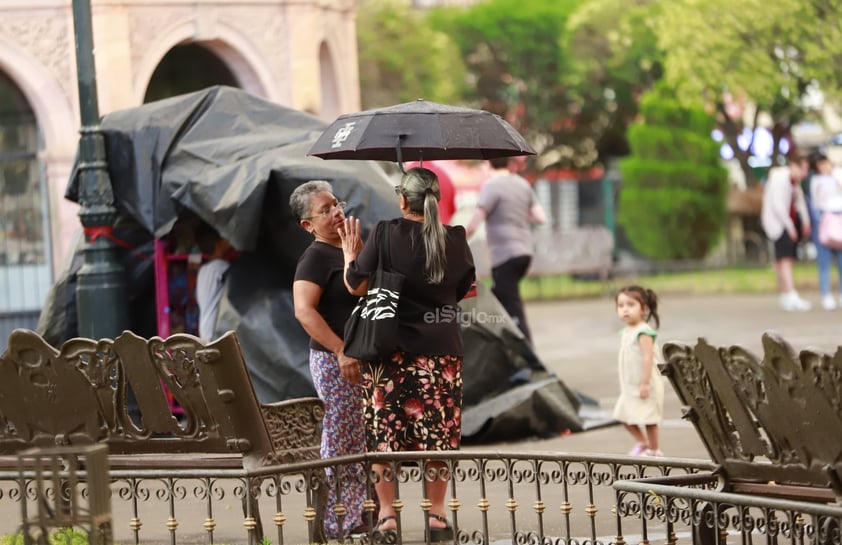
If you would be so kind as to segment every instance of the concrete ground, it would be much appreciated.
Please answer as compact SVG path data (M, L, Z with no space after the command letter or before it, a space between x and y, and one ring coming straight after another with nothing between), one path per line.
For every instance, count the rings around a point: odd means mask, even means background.
M798 351L808 347L833 352L842 344L842 310L825 311L820 308L818 294L806 293L815 307L811 312L791 313L778 309L776 296L771 294L692 296L667 295L662 297L658 307L661 320L659 342L678 341L694 344L700 336L717 345L739 344L759 355L761 351L761 335L768 330L776 330ZM527 315L533 334L536 351L547 367L554 371L572 389L598 400L601 408L610 412L618 393L617 370L618 333L622 325L615 314L613 299L607 297L598 299L528 303ZM529 441L527 447L534 450L626 454L634 442L619 425L550 439ZM708 458L707 452L691 425L681 419L681 407L671 387L667 382L665 401L665 419L661 432L661 449L669 457ZM502 449L508 445L495 445Z

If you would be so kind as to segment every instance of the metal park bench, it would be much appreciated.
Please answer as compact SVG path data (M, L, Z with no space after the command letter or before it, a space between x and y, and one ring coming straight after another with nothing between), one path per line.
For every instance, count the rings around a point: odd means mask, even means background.
M153 471L162 478L175 472L202 471L209 474L243 479L244 524L254 542L263 536L257 503L262 481L288 472L290 464L318 460L323 406L319 398L303 398L265 405L258 403L235 333L231 332L206 345L193 336L182 334L146 340L127 331L114 340L71 339L56 350L33 331L17 329L10 336L7 349L0 358L0 468L15 468L15 454L36 447L68 447L100 443L109 446L108 461L111 471ZM324 542L323 529L324 499L326 488L323 469L307 474L310 542ZM173 416L168 400L167 390L184 410L183 415ZM140 525L136 512L132 524Z
M692 522L696 539L708 543L723 543L729 531L741 533L744 538L759 530L775 538L780 534L790 539L809 539L817 543L839 543L842 512L842 366L842 349L831 355L808 350L797 353L777 334L767 333L762 336L763 359L738 346L716 347L701 338L695 346L669 342L662 348L666 362L659 366L685 407L685 416L695 427L715 464L715 470L687 477L645 479L615 483L621 513L678 518L687 517Z
M613 266L613 235L605 226L582 226L572 229L556 231L546 228L535 229L534 236L535 253L529 274L536 277L563 274L596 274L605 283Z

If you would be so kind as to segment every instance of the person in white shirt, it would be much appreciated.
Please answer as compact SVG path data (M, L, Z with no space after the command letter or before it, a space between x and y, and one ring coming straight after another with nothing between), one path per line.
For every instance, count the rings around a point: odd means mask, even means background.
M810 217L800 183L807 175L808 165L806 157L791 153L788 165L771 168L764 189L761 217L761 224L766 235L774 243L775 261L774 267L778 284L781 308L787 311L806 311L811 309L810 303L799 296L794 286L793 267L797 254L797 244L802 237L808 238L811 231Z
M823 152L817 151L812 154L810 158L811 169L814 173L810 181L810 199L815 211L817 231L823 217L828 214L842 214L842 180L833 174L833 164ZM817 237L814 237L817 251L817 264L822 307L827 310L837 309L837 298L842 305L842 250L831 247ZM835 260L840 281L839 288L840 294L835 298L831 292L830 269L832 259Z
M209 258L198 270L196 284L196 299L199 309L199 337L207 343L215 339L215 328L219 305L222 297L225 280L230 264L228 258L233 249L230 243L222 237L209 225L202 223L196 229L194 233L194 239L201 252Z

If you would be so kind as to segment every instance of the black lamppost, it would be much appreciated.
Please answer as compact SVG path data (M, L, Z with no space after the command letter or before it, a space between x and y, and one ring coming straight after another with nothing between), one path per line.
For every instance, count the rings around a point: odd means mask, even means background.
M85 232L84 263L77 275L76 297L77 301L78 335L95 339L116 337L128 326L124 270L117 261L112 231L117 212L114 206L113 190L107 168L103 135L100 125L93 44L93 36L90 0L72 0L81 122L78 167L78 201L80 205L79 217Z

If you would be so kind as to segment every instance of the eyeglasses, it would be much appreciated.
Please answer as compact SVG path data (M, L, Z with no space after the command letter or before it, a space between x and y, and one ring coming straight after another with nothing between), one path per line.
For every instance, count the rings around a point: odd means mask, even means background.
M393 187L396 195L401 195L402 193L401 186L399 185Z
M303 220L307 220L312 219L318 217L323 218L327 217L332 213L334 209L339 209L340 211L344 211L347 205L347 202L341 201L333 204L329 206L323 208L311 216L300 218Z

